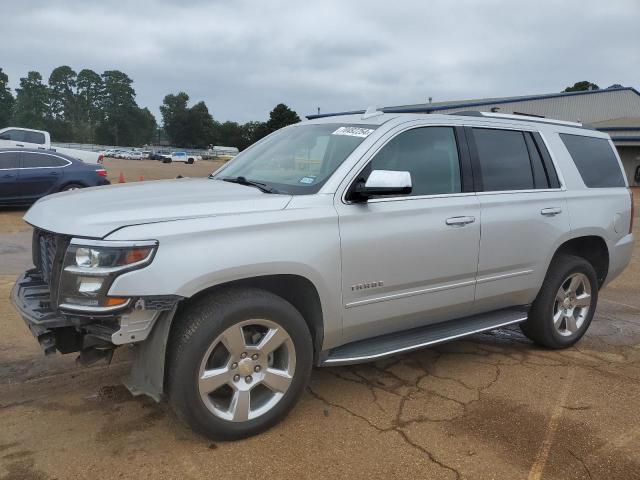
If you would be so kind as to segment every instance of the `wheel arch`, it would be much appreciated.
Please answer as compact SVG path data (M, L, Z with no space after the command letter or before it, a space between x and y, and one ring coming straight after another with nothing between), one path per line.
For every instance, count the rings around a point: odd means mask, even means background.
M560 254L569 254L581 257L588 261L593 267L597 275L599 287L604 286L609 269L609 250L606 242L604 238L598 235L584 235L568 239L557 248L554 254L552 261Z
M315 353L321 351L324 334L324 320L322 306L319 293L315 285L306 277L295 274L271 274L244 278L213 285L197 292L180 303L175 315L178 315L192 304L204 296L231 288L259 288L270 292L284 299L290 303L298 310L305 320L311 334Z

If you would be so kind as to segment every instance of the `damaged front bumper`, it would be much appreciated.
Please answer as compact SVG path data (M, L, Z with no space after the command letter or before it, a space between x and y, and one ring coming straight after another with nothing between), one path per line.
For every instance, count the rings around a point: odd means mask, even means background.
M50 289L40 272L35 268L23 273L16 282L11 293L11 301L20 314L46 355L52 354L58 351L62 353L82 352L86 359L109 357L116 346L144 341L148 336L162 311L173 311L182 297L171 295L166 296L138 297L127 310L103 315L71 313L67 313L51 306ZM95 355L100 352L106 355Z

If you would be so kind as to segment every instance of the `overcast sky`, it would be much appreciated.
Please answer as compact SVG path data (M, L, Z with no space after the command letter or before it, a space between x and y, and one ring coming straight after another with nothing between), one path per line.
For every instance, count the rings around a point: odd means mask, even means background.
M324 0L308 1L102 0L98 2L66 0L25 0L3 3L0 18L0 65L9 76L13 88L30 69L40 71L46 80L54 67L67 64L77 71L87 67L99 72L110 69L122 70L133 79L139 105L149 107L159 117L158 108L165 94L186 91L193 102L204 100L217 120L264 120L275 103L285 102L302 116L316 111L329 112L379 106L425 102L430 95L436 101L470 98L556 92L579 80L590 80L604 87L617 83L640 88L640 0L556 0L376 1Z

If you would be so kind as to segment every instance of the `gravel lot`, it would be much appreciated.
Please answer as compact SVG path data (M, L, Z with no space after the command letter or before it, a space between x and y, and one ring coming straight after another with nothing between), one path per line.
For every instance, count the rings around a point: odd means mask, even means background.
M43 357L35 340L6 300L15 277L29 262L30 229L19 221L23 210L0 211L0 446L0 479L107 478L321 478L538 479L640 479L640 247L636 247L632 265L601 294L599 306L590 331L575 348L552 352L532 345L516 328L497 331L372 364L314 370L310 386L297 407L285 421L265 434L237 443L213 443L192 433L180 423L167 406L143 397L132 398L119 381L127 371L130 358L128 349L117 350L111 366L75 367L74 355ZM196 166L112 160L105 162L113 182L122 170L129 182L143 174L146 179L205 175L217 168L215 162L200 162Z

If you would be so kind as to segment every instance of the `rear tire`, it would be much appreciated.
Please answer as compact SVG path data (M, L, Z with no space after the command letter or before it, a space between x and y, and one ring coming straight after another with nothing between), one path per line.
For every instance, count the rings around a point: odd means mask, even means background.
M532 305L526 322L520 324L521 330L528 338L542 346L554 349L567 348L580 340L590 325L596 308L598 296L598 284L596 272L591 264L583 258L566 254L558 254L554 259L548 271L539 293Z
M179 417L195 430L210 438L220 440L235 440L258 434L282 420L294 406L303 392L311 373L313 354L311 335L301 314L287 301L267 291L252 288L248 289L231 289L204 297L186 309L175 322L172 328L168 359L168 391L170 403Z
M187 161L188 164L192 164L194 163L194 159L193 158L189 158Z

